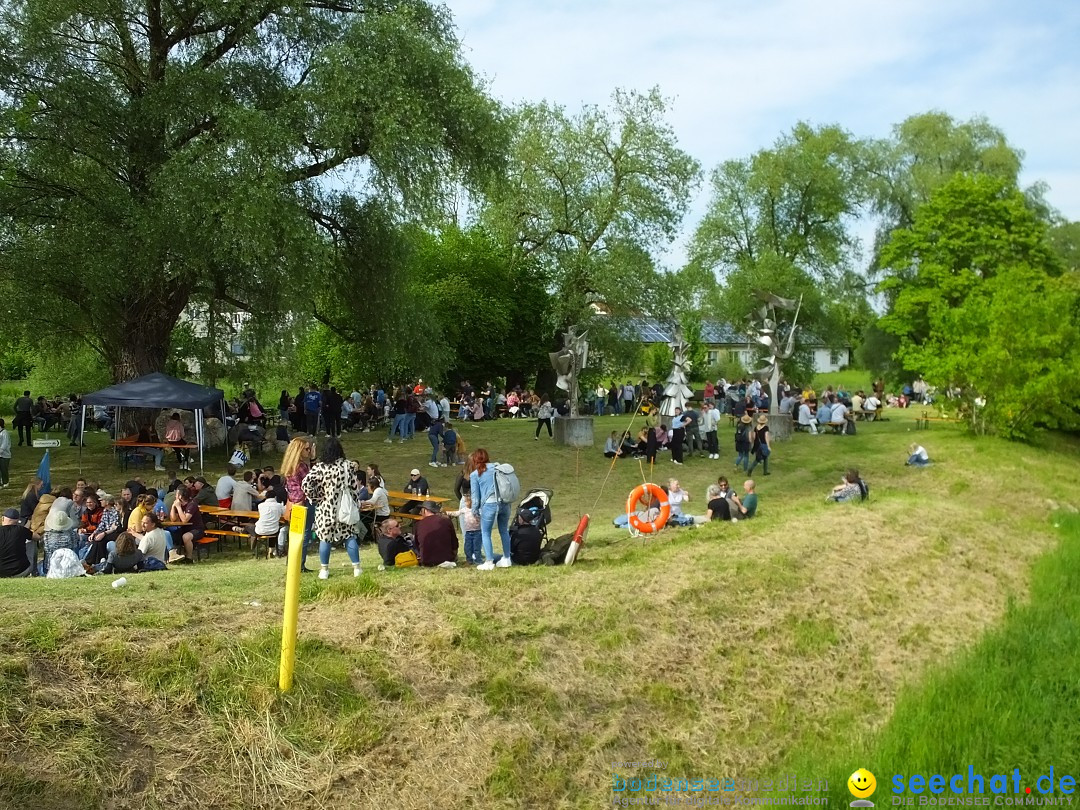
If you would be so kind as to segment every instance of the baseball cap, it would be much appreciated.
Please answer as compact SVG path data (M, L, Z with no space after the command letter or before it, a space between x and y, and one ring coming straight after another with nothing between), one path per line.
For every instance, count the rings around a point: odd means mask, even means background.
M410 475L416 476L420 475L420 470L416 468L414 468L410 471Z
M13 507L5 510L2 517L9 519L14 520L20 520L20 515L19 510Z

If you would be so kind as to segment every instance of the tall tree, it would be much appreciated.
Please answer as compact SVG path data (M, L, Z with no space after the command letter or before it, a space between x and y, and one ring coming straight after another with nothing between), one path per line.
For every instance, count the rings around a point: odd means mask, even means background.
M838 346L849 342L869 311L863 279L853 270L859 243L850 226L866 199L863 145L837 126L812 127L802 122L774 145L748 158L723 162L711 175L711 198L705 215L697 227L690 246L691 264L715 272L723 282L713 309L736 328L749 328L750 317L760 304L753 291L765 290L790 298L804 298L799 322L820 340Z
M588 106L574 116L561 107L544 103L526 106L517 112L508 179L493 195L484 215L493 232L513 247L517 258L531 257L551 279L556 330L590 321L594 302L613 314L638 313L645 307L647 294L657 280L651 251L675 237L700 173L697 161L678 147L674 132L666 119L667 106L657 89L646 94L616 90L609 109Z
M1049 244L1046 224L1031 207L1027 198L1012 184L990 176L958 174L937 189L916 212L911 228L896 230L881 255L885 278L878 287L890 300L890 312L881 319L881 327L899 338L898 359L909 369L944 389L956 388L976 424L1016 437L1029 436L1037 425L1075 426L1077 414L1072 405L1080 394L1080 314L1076 274L1062 274L1062 263Z
M958 173L985 174L1016 186L1024 154L1009 144L1003 132L982 116L959 122L942 111L931 111L910 117L894 127L891 137L871 144L865 162L874 209L880 218L870 270L875 273L878 266L878 256L894 229L911 227L919 207L940 187ZM1037 186L1031 190L1031 197L1037 197L1041 189Z
M262 316L282 309L303 307L343 275L376 289L389 269L356 247L372 197L393 217L424 212L441 200L451 183L477 184L500 165L501 116L462 60L448 11L419 0L365 2L240 3L147 0L25 0L0 10L0 212L0 280L35 333L86 341L106 360L117 381L164 367L176 319L191 300L212 300Z

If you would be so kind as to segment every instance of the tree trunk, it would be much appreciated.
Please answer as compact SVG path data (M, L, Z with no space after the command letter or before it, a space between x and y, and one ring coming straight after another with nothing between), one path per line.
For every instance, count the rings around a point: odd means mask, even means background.
M125 382L150 373L164 370L170 346L172 330L178 317L164 309L150 308L140 308L146 314L143 318L125 323L125 328L113 344L114 352L108 359L111 376L114 383Z

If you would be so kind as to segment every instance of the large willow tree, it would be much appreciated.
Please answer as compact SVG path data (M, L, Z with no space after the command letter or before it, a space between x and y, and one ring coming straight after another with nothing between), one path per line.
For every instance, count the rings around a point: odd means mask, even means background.
M0 9L0 270L0 285L11 315L42 342L85 341L101 354L117 381L164 367L174 324L189 301L210 301L266 317L284 309L309 311L330 325L362 336L395 286L401 250L392 223L435 206L457 184L485 181L501 153L499 113L463 61L447 11L418 0L311 0L297 3L206 0L14 0Z

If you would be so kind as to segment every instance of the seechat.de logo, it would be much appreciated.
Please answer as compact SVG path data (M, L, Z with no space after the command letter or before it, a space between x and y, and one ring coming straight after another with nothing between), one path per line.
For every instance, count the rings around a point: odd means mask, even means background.
M876 789L876 779L870 771L864 768L859 768L848 778L847 785L850 793L857 799L850 803L850 807L857 808L874 807L874 803L868 800Z

